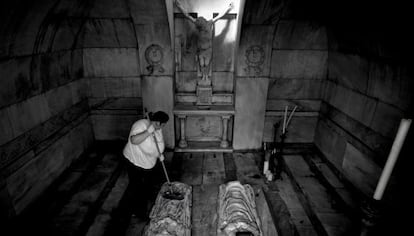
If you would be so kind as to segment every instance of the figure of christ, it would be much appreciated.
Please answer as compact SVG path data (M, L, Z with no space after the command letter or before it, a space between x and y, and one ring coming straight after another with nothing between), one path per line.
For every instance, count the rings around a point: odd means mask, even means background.
M201 80L201 84L210 84L209 75L209 68L211 60L212 54L212 43L214 28L214 23L221 18L230 11L233 7L233 2L231 2L226 10L222 12L212 19L208 20L203 17L199 17L195 18L190 15L182 6L179 0L174 0L177 7L190 21L194 23L197 30L197 59L202 77Z

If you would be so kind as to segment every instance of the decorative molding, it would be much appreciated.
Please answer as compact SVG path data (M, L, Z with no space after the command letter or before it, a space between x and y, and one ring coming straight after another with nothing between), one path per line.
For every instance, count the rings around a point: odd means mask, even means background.
M213 93L212 96L212 105L233 105L233 94L229 93ZM176 93L176 102L179 103L196 103L197 99L197 97L195 93Z

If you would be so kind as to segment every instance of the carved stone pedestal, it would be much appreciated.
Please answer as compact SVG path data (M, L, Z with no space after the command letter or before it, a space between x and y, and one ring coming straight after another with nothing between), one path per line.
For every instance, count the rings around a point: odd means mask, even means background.
M210 106L212 103L212 86L210 85L197 85L197 89L196 93L197 99L196 105L201 106Z

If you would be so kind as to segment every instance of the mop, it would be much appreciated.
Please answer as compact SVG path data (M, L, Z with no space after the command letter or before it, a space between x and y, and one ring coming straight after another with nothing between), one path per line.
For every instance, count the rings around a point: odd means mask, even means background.
M160 160L163 170L164 173L167 180L168 186L168 190L162 193L162 196L167 199L172 200L183 200L184 198L183 194L174 190L169 178L165 165L163 160ZM157 149L158 155L159 156L163 155L162 154L158 145L158 143L154 133L152 133L151 136L152 137ZM149 118L149 116L146 110L147 109L144 109L145 115L147 119L151 122Z

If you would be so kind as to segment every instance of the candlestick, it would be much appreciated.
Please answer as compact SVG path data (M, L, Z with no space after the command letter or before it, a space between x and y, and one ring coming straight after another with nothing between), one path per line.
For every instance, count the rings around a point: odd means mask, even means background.
M377 200L381 200L382 197L387 184L392 172L394 166L398 157L400 151L404 142L406 136L411 124L412 120L410 119L402 119L395 139L386 163L381 175L374 194L373 198Z

